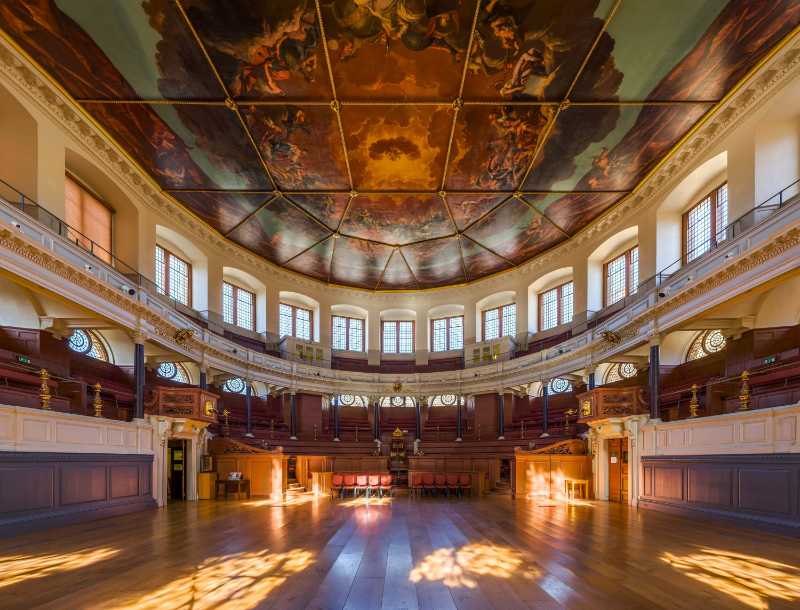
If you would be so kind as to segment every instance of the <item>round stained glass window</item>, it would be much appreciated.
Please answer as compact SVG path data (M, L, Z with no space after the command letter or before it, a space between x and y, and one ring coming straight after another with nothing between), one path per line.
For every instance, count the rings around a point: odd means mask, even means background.
M550 381L549 388L549 392L554 394L568 392L572 390L572 385L567 379L559 378L555 378Z
M90 335L82 329L75 329L69 337L68 342L69 348L78 353L86 354L92 350L92 341Z
M706 333L703 342L703 347L706 353L713 353L723 350L726 344L726 339L720 330L713 330Z
M244 379L240 378L231 378L226 380L221 389L226 392L241 394L244 394L246 386Z
M619 373L622 378L632 378L638 374L638 369L633 363L627 362L619 364Z
M178 372L178 368L176 364L172 362L162 362L159 366L157 370L157 374L161 377L167 379L173 379L177 376Z

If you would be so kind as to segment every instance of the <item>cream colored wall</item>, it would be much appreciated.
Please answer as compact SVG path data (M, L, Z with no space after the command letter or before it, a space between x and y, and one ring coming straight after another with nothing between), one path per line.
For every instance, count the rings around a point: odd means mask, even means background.
M776 191L798 176L800 125L798 121L800 82L790 82L701 155L694 164L659 187L658 193L626 216L625 225L596 232L590 238L576 237L571 250L465 286L410 293L375 293L327 285L264 265L256 267L236 261L236 250L216 240L199 240L169 216L155 212L131 191L124 202L119 194L108 190L109 203L122 213L124 206L133 206L137 212L129 217L136 231L118 233L115 248L135 260L130 260L146 277L153 277L153 254L157 224L193 245L195 261L194 307L201 310L221 311L220 284L225 266L239 267L265 286L264 324L258 326L276 334L278 327L278 303L281 290L299 293L319 304L315 324L315 334L324 345L330 342L330 309L332 305L356 305L367 311L370 360L380 353L379 313L388 309L410 309L419 323L428 320L431 308L455 304L464 305L466 344L479 338L480 302L498 293L513 291L517 305L517 331L521 334L536 326L529 300L535 296L528 288L540 277L564 267L572 267L575 286L575 314L595 307L602 279L590 271L589 256L623 228L635 229L641 250L640 279L651 277L679 246L680 236L658 227L660 208L676 188L688 193L703 186L692 171L725 152L724 174L711 175L708 180L728 176L731 219L760 201L762 195ZM32 147L30 129L19 135L19 150L27 150L27 162L14 173L30 184L31 171L36 175L36 195L42 205L63 217L63 172L68 159L93 158L94 151L53 123L48 117L26 102L20 92L12 87L0 93L0 97L16 97L36 123L36 146ZM417 323L417 346L429 345L428 324ZM103 171L102 160L96 160L95 171ZM428 355L420 353L417 360L426 361ZM31 149L35 149L35 168L32 159Z

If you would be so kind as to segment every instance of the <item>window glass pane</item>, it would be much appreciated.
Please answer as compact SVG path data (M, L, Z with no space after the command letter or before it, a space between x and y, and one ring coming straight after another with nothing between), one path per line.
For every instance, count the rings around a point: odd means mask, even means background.
M159 246L156 246L155 253L155 281L157 289L160 294L165 294L166 290L166 282L165 267L166 253L164 249Z
M639 251L637 246L632 249L629 256L630 264L630 293L633 294L638 291L639 275Z
M236 314L237 318L236 322L239 327L245 328L250 330L254 330L254 323L253 316L255 300L255 295L248 291L238 288L236 291L237 297L236 308L237 306Z
M346 317L336 316L332 316L332 348L335 350L343 350L347 349L346 325L347 321Z
M491 340L500 337L499 308L484 311L484 340Z
M364 321L360 319L349 319L349 339L348 350L360 352L363 351L363 325Z
M726 240L726 229L728 222L728 188L726 183L717 190L716 221L716 241L719 242Z
M396 345L397 339L397 326L395 322L383 322L383 351L386 353L396 353L397 349Z
M561 287L561 318L560 323L563 324L570 323L573 317L574 291L574 286L573 282L569 282Z
M688 212L686 226L686 259L688 263L711 249L711 199L707 198Z
M170 297L185 305L189 306L189 267L187 263L172 254L168 253L169 294Z
M403 321L398 323L399 331L399 340L398 338L399 353L413 353L413 323L410 321Z
M223 281L222 305L223 311L223 319L225 323L232 324L234 323L234 290L233 286Z
M280 337L288 336L292 336L292 329L293 307L285 304L281 303L279 307L279 333Z
M609 262L606 267L606 306L612 305L625 297L626 267L626 257L624 254Z
M463 349L463 316L458 316L449 319L449 350L459 350Z
M433 325L432 350L435 352L447 351L447 319L439 319L433 320L432 327Z
M310 341L311 339L311 312L308 310L299 308L295 308L295 313L296 317L295 328L297 338Z
M514 303L503 306L502 311L502 330L504 336L516 336L516 306Z
M548 330L558 325L558 289L557 287L540 294L540 299L542 331Z

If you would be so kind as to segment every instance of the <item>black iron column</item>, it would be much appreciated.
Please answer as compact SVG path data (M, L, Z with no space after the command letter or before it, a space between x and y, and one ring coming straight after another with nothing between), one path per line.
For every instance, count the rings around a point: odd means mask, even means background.
M251 383L249 379L245 379L245 398L246 420L246 436L252 436L252 387Z
M659 367L659 344L650 345L649 360L649 368L648 373L649 377L650 411L650 417L657 420L660 416L659 405L660 380Z
M140 419L144 419L144 402L145 380L145 360L144 345L143 340L141 343L137 341L134 347L134 370L135 400L134 417Z
M549 429L549 380L545 380L543 383L542 398L543 396L542 411L543 409L542 432L541 437L545 437L549 436L548 427Z
M590 372L588 378L588 389L591 390L595 388L595 372Z
M421 405L422 399L418 397L415 401L415 440L421 440Z
M456 430L457 436L456 441L461 441L463 432L462 430L463 414L463 405L462 403L464 399L463 395L457 395L457 409Z
M375 397L373 404L373 431L374 439L376 440L380 439L380 408L379 399Z
M498 418L498 440L504 440L504 422L505 402L505 398L504 393L500 392L498 394L497 412Z
M290 437L292 440L296 440L298 431L297 410L297 405L296 394L293 390L290 394Z
M207 372L203 369L200 370L199 379L199 388L203 390L207 390L208 388L207 377Z
M340 441L340 430L339 407L338 400L335 396L330 398L333 411L334 421L334 441Z

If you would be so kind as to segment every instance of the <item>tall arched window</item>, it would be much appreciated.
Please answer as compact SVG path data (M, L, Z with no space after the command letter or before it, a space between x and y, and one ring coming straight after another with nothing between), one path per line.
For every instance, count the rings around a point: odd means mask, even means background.
M719 329L701 331L692 342L687 352L686 362L699 359L722 350L726 347L727 341L725 337Z
M414 407L415 403L413 398L409 396L395 396L391 397L382 397L379 403L381 407Z
M615 363L607 369L604 381L604 384L609 384L624 379L631 378L637 375L639 371L635 364L628 362L622 363Z
M334 403L338 406L343 406L366 407L368 403L367 399L365 397L354 395L339 395L334 398Z
M96 331L87 329L74 329L68 340L68 345L70 349L78 353L92 357L105 362L112 362L111 353L102 337Z
M190 377L187 370L183 364L175 362L162 362L159 366L156 372L159 377L170 380L188 384L191 383Z

